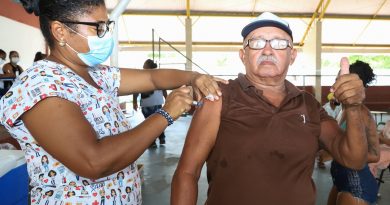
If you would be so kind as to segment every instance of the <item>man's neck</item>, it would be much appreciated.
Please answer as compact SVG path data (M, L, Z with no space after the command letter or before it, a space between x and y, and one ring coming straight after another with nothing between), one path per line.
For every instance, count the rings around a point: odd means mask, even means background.
M266 99L270 101L270 103L276 107L279 107L282 102L286 96L287 94L286 86L285 84L285 80L283 79L277 78L279 79L271 78L266 78L254 80L247 76L247 78L257 89L262 91L263 95Z

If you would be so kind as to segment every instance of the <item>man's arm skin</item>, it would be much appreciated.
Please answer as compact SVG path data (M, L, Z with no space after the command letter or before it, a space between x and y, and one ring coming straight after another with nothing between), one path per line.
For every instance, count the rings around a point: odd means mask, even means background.
M365 129L367 138L368 148L368 153L367 162L370 163L374 163L379 161L380 157L380 152L379 135L376 128L376 123L371 114L369 110L366 106L364 106L365 120Z
M182 154L177 168L173 177L171 192L171 205L195 205L197 201L198 187L198 182L202 168L206 160L214 146L216 139L220 123L222 100L220 100L213 102L206 100L202 106L196 110L188 132Z

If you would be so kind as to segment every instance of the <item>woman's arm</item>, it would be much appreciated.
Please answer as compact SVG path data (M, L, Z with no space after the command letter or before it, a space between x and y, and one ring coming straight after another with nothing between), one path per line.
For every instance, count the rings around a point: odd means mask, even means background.
M222 100L220 100L215 102L205 101L201 108L198 108L195 113L188 132L182 154L179 163L172 180L171 197L171 205L195 205L197 200L198 188L198 182L202 167L214 146L219 128L222 104Z
M172 89L177 88L183 85L190 85L194 87L194 93L195 91L199 100L201 92L205 96L211 94L216 97L222 95L219 87L217 84L217 80L226 83L228 82L222 79L213 77L209 75L200 74L196 72L176 70L174 69L142 69L144 70L136 69L121 69L121 80L119 90L119 95L128 95L134 93L141 93L154 90L168 90Z
M91 125L86 119L79 106L72 102L56 97L49 97L36 104L33 108L22 115L21 118L27 128L39 145L54 157L78 175L92 179L100 178L116 172L124 168L135 161L161 133L168 125L167 121L162 115L158 114L152 115L135 128L117 135L109 136L99 140L96 132ZM167 102L164 109L176 120L184 110L189 110L193 99L189 96L190 89L186 88L182 88L173 91L168 97Z

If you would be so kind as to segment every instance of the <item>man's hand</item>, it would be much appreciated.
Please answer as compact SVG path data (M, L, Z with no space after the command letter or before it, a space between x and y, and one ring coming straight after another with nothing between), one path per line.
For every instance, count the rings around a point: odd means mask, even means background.
M362 103L365 98L365 92L364 87L362 81L357 74L350 74L349 69L349 62L347 58L343 57L340 62L340 71L336 81L333 85L330 92L334 92L336 99L344 105L358 105L362 104Z

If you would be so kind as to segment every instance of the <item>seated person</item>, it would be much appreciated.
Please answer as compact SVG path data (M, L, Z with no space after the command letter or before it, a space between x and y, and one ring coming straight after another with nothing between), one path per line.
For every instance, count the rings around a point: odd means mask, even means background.
M6 56L6 52L4 50L0 49L0 68L2 67L5 62ZM4 85L4 81L2 80L0 80L0 97L2 97L5 93L6 91ZM7 77L4 74L2 69L0 69L0 77Z
M18 65L19 59L20 61L19 54L17 51L10 51L9 56L10 62L5 64L4 65L2 69L5 76L15 78L23 72L23 71L22 67ZM12 85L14 81L4 81L4 86L7 91Z
M366 162L367 150L366 132L361 131L364 126L362 116L368 113L362 106L364 98L364 88L358 76L354 74L349 74L349 65L346 58L342 58L341 75L333 86L332 90L339 102L344 104L348 123L347 132L343 132L334 119L328 116L318 101L310 94L299 89L286 79L289 66L293 64L298 52L293 46L293 36L288 22L269 12L265 12L242 29L243 46L238 53L247 73L241 74L227 85L221 85L223 99L216 102L205 100L203 105L196 110L189 129L182 154L173 178L172 184L171 205L196 204L199 178L203 165L207 162L207 174L209 186L207 194L207 205L243 205L262 204L277 205L281 204L298 205L315 205L316 190L312 177L315 159L320 144L345 166L354 169L361 169Z

